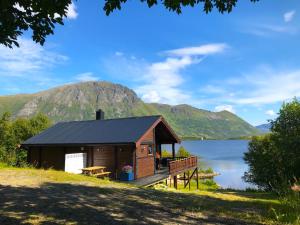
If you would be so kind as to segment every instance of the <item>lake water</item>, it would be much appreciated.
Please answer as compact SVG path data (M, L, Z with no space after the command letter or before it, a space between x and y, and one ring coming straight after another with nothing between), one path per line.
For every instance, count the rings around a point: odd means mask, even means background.
M245 140L206 140L200 141L183 141L180 145L176 145L176 150L182 145L192 154L200 157L201 168L206 168L211 167L216 172L222 174L213 179L223 188L244 189L248 187L254 187L250 184L246 183L241 179L245 171L247 171L248 167L243 160L243 155L247 150L249 141ZM165 145L162 147L170 151L172 147L169 145Z

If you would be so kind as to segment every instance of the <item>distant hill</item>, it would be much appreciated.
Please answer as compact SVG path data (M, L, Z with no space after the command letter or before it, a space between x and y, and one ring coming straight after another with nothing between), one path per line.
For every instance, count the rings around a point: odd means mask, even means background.
M258 129L263 133L269 133L270 132L271 124L269 123L266 124L262 124L255 127Z
M54 122L76 120L86 120L95 118L95 110L101 108L105 113L105 118L115 118L132 116L153 115L163 115L176 131L179 136L194 139L202 138L215 139L223 139L255 135L259 133L258 129L252 126L234 114L227 111L217 112L213 112L196 108L189 105L182 105L172 106L164 104L145 103L138 97L134 91L124 86L107 82L87 82L67 85L32 94L25 94L6 96L0 96L0 113L10 111L14 117L29 117L39 112L46 113Z

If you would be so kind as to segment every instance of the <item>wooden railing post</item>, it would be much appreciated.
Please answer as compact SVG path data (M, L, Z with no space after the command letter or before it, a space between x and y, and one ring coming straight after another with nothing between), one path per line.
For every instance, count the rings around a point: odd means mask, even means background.
M189 156L191 157L183 158L179 158L172 160L170 160L168 164L169 166L169 174L173 174L178 172L183 171L190 168L197 167L197 157L195 156Z

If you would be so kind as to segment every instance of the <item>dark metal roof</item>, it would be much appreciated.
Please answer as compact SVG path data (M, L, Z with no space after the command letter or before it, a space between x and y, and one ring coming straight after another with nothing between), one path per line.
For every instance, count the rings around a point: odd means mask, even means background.
M53 126L39 134L27 140L23 144L24 146L29 145L49 145L60 144L64 145L73 144L101 144L124 143L134 143L138 141L141 136L162 116L145 116L143 117L135 117L114 119L83 121L61 122Z

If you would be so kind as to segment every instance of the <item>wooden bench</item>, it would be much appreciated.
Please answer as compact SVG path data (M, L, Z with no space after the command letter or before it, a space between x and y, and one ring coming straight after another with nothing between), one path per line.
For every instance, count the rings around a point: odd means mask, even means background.
M112 172L102 172L100 173L95 174L92 176L99 177L106 177L104 176L108 177L111 173Z
M112 172L109 172L103 171L107 168L103 166L92 166L94 167L90 167L84 168L82 169L82 173L89 176L94 176L99 177L103 176L107 176Z
M99 170L103 170L107 167L101 166L92 166L94 167L90 167L84 168L82 169L83 173L92 173Z

